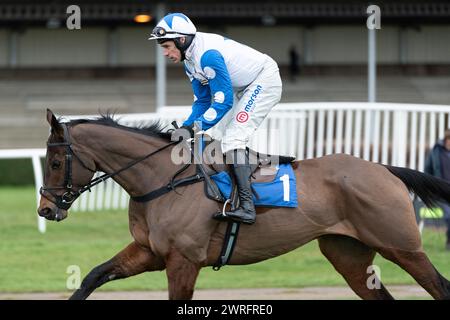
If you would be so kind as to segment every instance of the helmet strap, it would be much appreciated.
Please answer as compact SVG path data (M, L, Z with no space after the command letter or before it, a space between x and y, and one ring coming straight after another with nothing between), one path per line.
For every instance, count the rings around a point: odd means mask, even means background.
M188 35L183 37L186 39L184 43L181 42L181 38L177 38L173 39L175 45L178 50L180 50L181 56L181 61L184 61L185 59L185 53L191 44L194 38L194 35Z

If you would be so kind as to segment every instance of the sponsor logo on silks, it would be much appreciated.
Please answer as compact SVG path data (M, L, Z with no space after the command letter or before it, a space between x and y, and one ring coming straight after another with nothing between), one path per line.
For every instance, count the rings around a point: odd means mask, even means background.
M249 114L247 112L243 111L242 111L237 114L236 119L238 122L242 123L246 122L249 118Z
M255 100L260 92L262 91L262 87L261 85L257 85L256 89L253 92L251 96L244 109L246 110L244 111L251 112L252 110L252 108L254 104Z

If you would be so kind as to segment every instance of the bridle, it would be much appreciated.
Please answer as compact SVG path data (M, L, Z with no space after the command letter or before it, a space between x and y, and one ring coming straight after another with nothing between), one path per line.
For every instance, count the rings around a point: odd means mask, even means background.
M64 131L64 138L63 142L48 142L46 147L65 147L66 152L65 157L65 173L63 186L49 187L44 185L40 189L40 195L56 205L60 209L68 210L74 201L83 193L89 190L90 192L92 187L130 168L138 163L167 148L179 142L180 141L173 141L154 151L142 157L132 161L125 166L112 173L106 173L92 180L87 184L77 189L73 187L73 177L72 170L74 157L78 160L83 167L89 171L95 173L97 170L90 169L75 153L72 148L72 145L67 124L61 122L61 125ZM64 190L61 195L54 192L58 190ZM45 193L50 194L54 199L50 199Z

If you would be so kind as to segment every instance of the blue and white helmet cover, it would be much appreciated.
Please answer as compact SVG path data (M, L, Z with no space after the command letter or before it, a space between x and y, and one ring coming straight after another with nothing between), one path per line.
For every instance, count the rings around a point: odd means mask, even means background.
M172 13L167 15L161 19L153 30L150 36L149 40L160 39L172 39L177 38L188 35L195 35L196 31L197 31L195 26L189 18L185 15L181 13Z

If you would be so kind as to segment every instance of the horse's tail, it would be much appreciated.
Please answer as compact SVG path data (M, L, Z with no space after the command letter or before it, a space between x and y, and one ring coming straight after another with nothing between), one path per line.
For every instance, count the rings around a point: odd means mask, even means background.
M412 169L385 165L385 166L391 173L397 177L405 184L409 191L417 195L429 209L437 205L439 201L450 203L450 183L445 180Z

